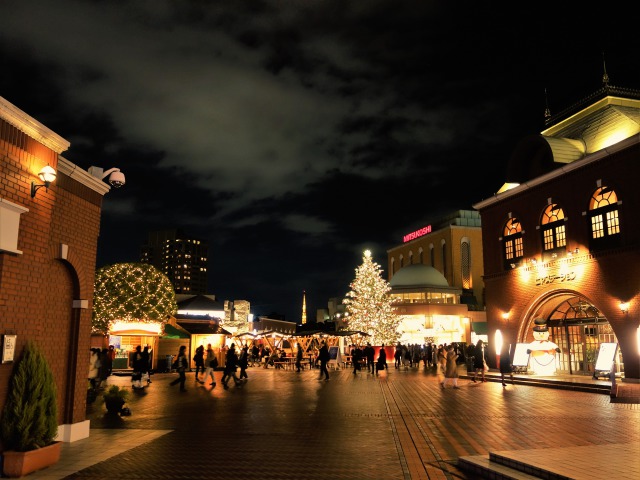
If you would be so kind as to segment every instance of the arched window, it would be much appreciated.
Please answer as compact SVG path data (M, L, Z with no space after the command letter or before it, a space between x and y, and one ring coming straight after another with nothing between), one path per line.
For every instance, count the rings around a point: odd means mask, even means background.
M391 260L391 270L392 274L394 274L396 273L395 262L395 258L392 257Z
M409 253L409 265L412 265L413 263L413 253L411 250Z
M430 244L430 266L435 267L435 260L434 245L432 244Z
M447 270L447 262L446 247L446 243L443 239L442 242L441 246L442 256L442 273L446 278Z
M403 255L400 255L399 262L399 268L402 268L404 265L404 260Z
M541 218L541 224L543 248L543 252L551 252L555 250L563 249L566 245L566 234L565 219L563 209L556 204L549 204L545 209Z
M511 217L505 225L503 233L503 242L505 263L507 267L511 268L515 267L524 255L523 240L523 232L521 222L515 217Z
M461 242L461 266L462 288L465 289L472 289L471 262L471 255L469 239L465 237Z
M593 194L590 200L589 209L589 214L591 230L590 247L594 249L610 248L618 245L620 241L620 228L618 206L618 199L614 190L606 186L597 189Z
M420 264L424 264L424 251L422 247L420 247L419 250L419 262Z

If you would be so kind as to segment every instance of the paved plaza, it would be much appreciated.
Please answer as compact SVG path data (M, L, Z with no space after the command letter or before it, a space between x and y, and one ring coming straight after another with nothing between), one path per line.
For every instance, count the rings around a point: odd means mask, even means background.
M396 370L391 363L390 370L377 376L361 371L355 376L350 369L333 370L329 381L318 380L319 369L296 371L257 367L248 368L249 381L241 387L223 388L220 382L221 372L215 372L219 384L214 388L195 383L193 373L187 373L187 393L169 384L178 374L155 374L151 385L142 392L133 392L127 404L133 414L127 417L109 416L100 401L89 406L87 415L91 422L91 438L64 445L60 464L30 475L29 479L239 479L469 479L478 477L458 468L458 458L498 452L516 452L541 464L561 465L570 471L566 478L640 478L640 404L611 403L610 395L519 385L502 386L497 382L475 383L460 378L460 389L441 389L434 371L421 368ZM130 385L130 377L111 376L108 384Z

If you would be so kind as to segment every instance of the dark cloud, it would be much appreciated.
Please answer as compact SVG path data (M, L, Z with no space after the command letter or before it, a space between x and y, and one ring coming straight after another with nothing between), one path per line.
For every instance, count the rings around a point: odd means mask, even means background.
M553 4L520 4L513 11L500 4L372 0L184 2L6 0L0 4L0 95L71 142L71 149L62 155L80 166L120 167L126 174L127 185L105 196L98 264L137 260L139 247L151 229L177 227L208 240L211 247L211 291L221 299L248 299L258 314L278 312L298 321L305 289L310 317L333 296L343 296L366 247L386 269L386 250L400 242L403 234L450 210L465 208L493 194L505 179L506 164L519 138L541 130L545 101L555 113L600 87L603 51L613 85L636 87L638 39L631 15L618 15L614 21L601 21L599 13Z

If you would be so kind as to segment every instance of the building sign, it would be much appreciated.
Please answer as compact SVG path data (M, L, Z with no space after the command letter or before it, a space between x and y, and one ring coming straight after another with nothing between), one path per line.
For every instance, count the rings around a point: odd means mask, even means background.
M595 370L600 371L610 371L614 360L618 345L617 343L601 343L600 346L596 364L595 366Z
M4 335L3 340L2 359L2 363L8 363L13 362L14 358L16 342L17 335Z
M576 272L570 272L568 273L551 275L547 275L543 277L538 277L535 279L536 283L536 286L540 286L555 283L561 283L569 281L572 281L576 279Z
M432 228L431 225L429 225L403 236L403 241L404 243L408 242L425 235L431 233Z

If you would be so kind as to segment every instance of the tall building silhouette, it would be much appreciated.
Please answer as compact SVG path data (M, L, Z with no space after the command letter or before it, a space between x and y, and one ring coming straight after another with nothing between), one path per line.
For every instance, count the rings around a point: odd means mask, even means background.
M208 246L207 242L192 236L185 235L181 229L170 229L168 230L154 231L149 233L147 243L141 247L141 262L153 265L165 274L173 284L176 294L207 294L207 276Z

